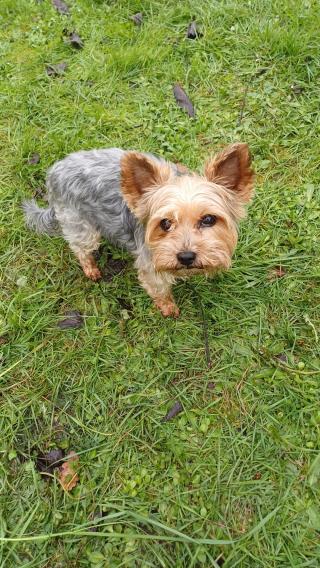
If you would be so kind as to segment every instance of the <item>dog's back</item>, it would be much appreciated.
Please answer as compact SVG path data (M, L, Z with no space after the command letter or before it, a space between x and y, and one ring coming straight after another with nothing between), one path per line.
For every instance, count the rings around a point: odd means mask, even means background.
M57 162L48 170L47 185L49 208L44 210L38 207L35 201L28 201L23 204L27 225L40 233L57 234L60 225L63 234L70 234L75 226L90 225L93 230L98 232L112 242L126 248L133 253L143 241L143 231L140 224L129 210L123 198L120 187L121 159L126 152L117 148L75 152Z
M110 207L110 203L118 204L122 199L120 192L120 173L121 169L120 164L124 151L116 148L104 149L74 152L56 163L48 170L47 181L48 197L50 205L54 205L62 200L65 206L68 205L76 206L88 204L89 206L99 210L104 204Z

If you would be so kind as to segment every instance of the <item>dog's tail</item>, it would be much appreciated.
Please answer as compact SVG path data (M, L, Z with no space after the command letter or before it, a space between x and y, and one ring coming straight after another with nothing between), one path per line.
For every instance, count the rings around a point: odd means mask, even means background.
M39 233L44 233L50 235L54 235L58 234L59 225L57 220L55 214L54 208L52 207L45 209L40 208L34 200L24 201L22 205L22 209L23 209L27 226L32 229Z

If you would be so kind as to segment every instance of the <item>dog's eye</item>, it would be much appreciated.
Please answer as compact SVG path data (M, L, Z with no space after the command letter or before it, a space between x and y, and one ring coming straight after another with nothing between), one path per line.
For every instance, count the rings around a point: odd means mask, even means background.
M212 215L206 215L202 217L199 223L200 227L209 227L214 226L217 220L216 216Z
M168 219L164 219L160 221L160 226L163 231L169 231L169 228L170 230L172 224L170 220Z

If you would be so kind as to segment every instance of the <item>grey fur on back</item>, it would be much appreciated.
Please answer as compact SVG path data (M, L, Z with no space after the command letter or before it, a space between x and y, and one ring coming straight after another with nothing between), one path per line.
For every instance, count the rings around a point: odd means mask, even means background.
M47 183L49 204L56 209L70 209L77 213L78 217L82 218L89 222L93 228L113 243L124 247L133 252L142 246L144 241L144 232L141 225L128 208L123 198L120 187L121 159L124 153L120 148L105 149L75 152L57 163L48 171Z
M42 211L34 201L24 203L23 207L28 225L40 232L55 234L60 215L66 223L66 216L70 224L74 221L81 222L81 218L90 224L92 228L112 242L134 252L144 244L144 231L142 226L129 209L124 201L120 188L120 164L124 151L116 148L76 152L56 163L49 170L47 180L48 199L50 208Z
M56 234L60 230L72 249L76 254L85 250L89 252L98 246L100 236L104 236L108 240L114 244L125 248L139 258L143 262L150 262L150 253L144 242L144 228L128 207L121 192L121 159L126 151L116 148L75 152L57 162L49 169L46 182L48 194L49 209L40 209L34 201L25 202L23 206L27 224L39 232L50 234ZM164 162L162 158L146 153L149 159ZM170 164L178 176L178 169L174 164Z

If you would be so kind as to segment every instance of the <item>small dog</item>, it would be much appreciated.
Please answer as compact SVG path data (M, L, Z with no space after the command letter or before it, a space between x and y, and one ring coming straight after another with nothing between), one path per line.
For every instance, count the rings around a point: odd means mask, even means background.
M179 316L179 311L172 296L171 287L177 278L183 278L198 274L212 275L218 271L230 268L232 255L237 243L237 228L239 220L245 216L245 206L251 199L253 192L253 173L247 144L238 143L229 146L206 164L204 175L189 173L186 168L168 162L153 155L122 150L116 148L77 152L54 164L48 172L47 183L49 209L40 209L34 201L28 201L23 204L27 224L39 233L62 234L77 257L86 276L95 281L102 277L92 253L97 250L102 236L115 244L125 248L133 254L140 282L164 316Z

